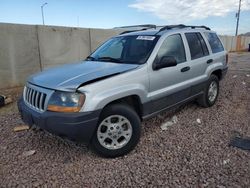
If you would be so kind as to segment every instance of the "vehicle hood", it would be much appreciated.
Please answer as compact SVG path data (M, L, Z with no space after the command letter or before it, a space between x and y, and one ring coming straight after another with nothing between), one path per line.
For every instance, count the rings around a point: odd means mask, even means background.
M37 74L35 74L29 77L28 82L32 84L46 88L64 91L74 91L80 86L88 83L92 81L103 79L113 75L119 74L136 68L140 65L132 64L110 63L111 62L88 61L82 61L77 63L64 65L56 68L51 68Z

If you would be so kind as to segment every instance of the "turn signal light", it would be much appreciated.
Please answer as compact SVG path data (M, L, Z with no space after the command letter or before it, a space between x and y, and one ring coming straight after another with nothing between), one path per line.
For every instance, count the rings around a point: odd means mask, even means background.
M68 112L66 113L71 112L79 112L81 108L82 107L68 107L60 106L52 105L48 105L48 108L46 108L50 111L59 112Z

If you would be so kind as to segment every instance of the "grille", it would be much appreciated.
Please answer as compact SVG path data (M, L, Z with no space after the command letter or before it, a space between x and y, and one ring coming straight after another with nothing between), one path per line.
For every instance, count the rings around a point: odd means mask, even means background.
M47 95L45 93L41 92L29 87L25 87L24 96L24 98L27 104L28 104L32 107L40 111L44 111L45 109L45 103L46 97Z

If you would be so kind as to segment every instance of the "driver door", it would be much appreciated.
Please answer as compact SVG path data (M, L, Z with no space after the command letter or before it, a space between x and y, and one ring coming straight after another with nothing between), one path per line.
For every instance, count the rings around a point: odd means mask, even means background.
M185 49L182 38L181 34L174 34L167 37L162 43L159 49L155 59L153 63L158 63L162 57L167 56L172 56L177 60L177 65L172 67L168 67L157 70L150 69L149 78L150 76L150 94L151 108L152 112L159 111L177 103L184 100L190 96L191 87L184 82L192 77L189 71L190 67L186 61L187 57L186 56Z

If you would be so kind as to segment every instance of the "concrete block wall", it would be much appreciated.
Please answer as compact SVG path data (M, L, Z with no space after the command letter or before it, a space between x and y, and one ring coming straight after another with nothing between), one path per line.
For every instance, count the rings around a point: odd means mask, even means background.
M50 67L57 66L67 63L72 63L84 59L107 39L122 32L122 30L102 29L74 28L67 27L47 26L28 25L14 24L0 23L0 88L5 88L19 86L23 85L29 75L41 71ZM250 37L244 37L220 36L221 39L225 47L228 51L239 51L248 49L248 45L250 42Z
M64 27L54 27L42 26L38 26L38 39L40 51L40 57L42 70L54 66L56 66L67 63L70 63L81 60L85 58L89 55L91 51L90 46L90 40L89 29L68 28Z
M48 68L68 63L73 63L84 59L101 44L106 40L111 37L118 34L123 31L108 29L98 29L78 28L62 27L52 26L30 25L0 23L0 88L6 88L18 86L22 86L30 75Z
M0 24L0 88L6 87L10 87L23 84L25 79L31 74L40 71L38 43L37 38L37 28L34 26L21 25L5 24Z

